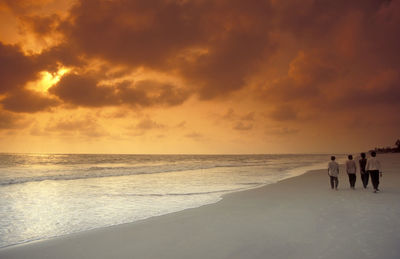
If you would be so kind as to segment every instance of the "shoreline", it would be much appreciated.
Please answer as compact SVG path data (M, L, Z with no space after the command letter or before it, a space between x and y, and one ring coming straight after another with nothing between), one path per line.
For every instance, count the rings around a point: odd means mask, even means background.
M281 180L276 183L237 192L225 194L219 202L153 217L129 223L94 229L49 239L36 241L0 248L0 258L133 258L205 258L264 258L269 254L271 258L400 258L400 249L397 245L400 241L400 224L396 217L400 212L398 201L400 197L400 179L399 175L400 163L396 163L385 170L382 182L382 192L374 195L371 188L363 190L358 176L355 192L349 189L346 175L341 167L339 191L331 191L325 170L313 170L301 175Z
M187 208L177 211L165 214L157 215L135 221L95 228L85 230L68 234L37 239L24 241L20 243L8 245L6 246L0 247L0 254L1 256L1 251L10 248L25 246L25 245L38 243L45 242L57 239L62 239L67 238L71 236L79 236L80 234L84 234L92 232L101 231L106 231L111 228L127 226L137 224L162 217L195 209L199 209L203 207L217 204L224 200L224 199L234 195L267 187L268 186L277 184L290 179L296 178L315 171L321 171L324 169L316 169L314 170L310 170L298 175L290 176L277 181L276 182L261 184L259 186L253 187L245 188L241 190L237 190L222 194L219 200L215 202L205 204L195 207L191 207Z
M308 173L308 172L316 170L322 170L315 168L320 168L322 163L311 164L313 165L304 166L300 167L289 170L289 174L284 177L283 178L273 182L258 184L257 186L249 187L245 187L238 189L222 193L218 200L208 203L201 204L200 206L187 207L183 209L176 211L158 215L156 215L129 222L117 224L91 228L76 232L69 233L61 235L52 236L22 241L21 242L0 247L0 250L3 249L22 245L44 241L65 237L71 235L77 234L84 233L88 231L93 231L103 229L111 228L116 226L128 224L132 224L138 222L147 220L152 218L159 217L192 209L200 208L204 206L215 204L220 202L227 196L237 193L245 192L275 184L285 180L298 177Z

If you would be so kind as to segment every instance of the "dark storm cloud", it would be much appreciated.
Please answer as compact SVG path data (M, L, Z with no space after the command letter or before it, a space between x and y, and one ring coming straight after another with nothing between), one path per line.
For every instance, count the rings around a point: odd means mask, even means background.
M41 16L36 15L32 16L22 16L21 19L32 32L40 36L50 35L50 34L55 32L58 24L61 20L61 19L58 15L54 14L53 15Z
M22 52L21 48L15 45L7 45L0 42L0 94L2 94L18 89L22 88L26 82L30 81L35 80L39 77L39 72L46 67L45 65L38 62L37 56L27 56Z
M29 90L23 89L19 91L14 91L8 95L0 102L3 106L4 109L15 112L32 113L40 111L46 110L57 105L58 101L52 98L50 98L40 93Z
M344 87L334 83L344 76L346 72L345 68L337 67L332 56L324 51L316 51L314 50L306 53L301 50L292 60L288 65L288 70L286 75L276 79L272 84L270 84L262 96L279 103L296 102L307 102L312 103L316 100L323 98L324 90L334 87L336 93L338 89Z
M157 1L148 2L138 1L101 1L91 0L79 2L70 12L70 19L60 25L60 29L66 36L71 44L78 47L80 51L89 57L105 59L111 62L137 67L142 66L165 71L172 70L176 71L186 79L187 84L203 98L211 98L229 93L244 86L246 78L260 61L273 49L268 39L268 22L269 4L265 1L253 1L244 5L241 1Z
M400 1L375 0L335 1L310 0L304 1L249 1L229 0L213 1L209 0L175 1L158 0L152 1L127 1L82 0L75 3L66 19L61 19L56 15L45 16L29 15L23 5L24 1L6 1L15 10L24 10L22 19L33 32L44 37L54 32L63 36L64 42L44 50L40 55L28 56L15 46L0 44L0 94L9 92L16 88L23 88L26 82L37 79L38 73L43 70L56 71L60 65L71 67L80 73L65 75L57 85L51 88L50 93L58 97L60 101L78 106L94 107L123 105L127 104L136 107L150 107L156 105L174 106L182 103L194 93L202 99L228 98L231 93L244 88L255 78L269 83L254 88L254 94L266 100L266 105L286 105L293 102L298 107L335 111L340 108L349 109L361 107L364 102L351 100L361 98L379 107L390 103L394 107L399 107L399 103L394 101L399 94L399 77L393 77L390 86L384 86L384 82L378 82L372 86L370 82L380 75L400 70L400 33ZM121 75L109 72L114 67L123 67L128 72L143 68L180 77L184 83L185 89L169 84L151 80L147 82L126 82L109 85L102 84L101 79L118 79ZM90 75L85 74L92 60L99 60L107 63L102 74ZM277 119L288 119L296 117L286 110L286 114L275 114ZM281 63L275 77L269 77L269 72L278 69L275 60ZM46 105L38 105L32 101L33 106L46 109Z
M156 81L147 80L144 80L133 83L127 82L123 83L118 86L118 97L122 104L127 104L135 106L137 105L142 106L155 106L159 105L164 106L173 106L181 104L189 97L189 93L187 91L170 84L160 83Z
M198 58L195 62L182 66L182 73L190 83L198 86L198 91L202 99L209 99L220 96L226 95L245 86L247 78L259 63L263 62L263 56L265 51L269 46L272 53L273 49L269 44L267 36L258 34L252 34L240 31L238 32L228 32L228 37L217 40L214 45L209 47L209 52Z
M50 92L58 97L65 102L70 103L81 106L96 107L117 104L116 94L113 87L109 87L103 86L99 86L97 80L92 76L82 76L74 74L68 74L61 79L58 83L49 90Z
M343 90L344 95L339 97L335 100L330 100L330 103L324 105L329 105L336 106L339 108L345 109L357 107L364 108L373 106L374 108L387 106L400 108L399 99L400 101L400 84L399 86L400 78L400 71L387 71L380 74L375 75L370 78L370 82L365 83L363 89L357 88L348 88Z
M28 13L40 6L45 1L39 0L34 1L24 0L4 0L0 1L0 7L3 7L8 9L15 13L19 14L23 14Z
M316 110L330 111L334 113L339 110L349 111L355 108L372 108L376 109L389 103L394 107L400 108L399 103L395 104L392 100L400 95L399 78L393 71L400 71L400 61L399 56L400 34L396 33L400 25L400 6L399 1L336 1L332 2L316 1L307 1L298 9L294 8L290 9L290 5L279 2L282 6L282 15L280 19L281 27L295 36L299 47L296 55L292 58L286 75L279 78L265 88L264 97L277 102L290 102L299 103L303 106ZM391 74L390 83L383 75ZM373 86L370 81L374 81Z
M65 102L78 106L95 107L122 105L124 104L137 107L160 106L171 106L181 104L188 96L187 92L169 84L165 84L154 81L143 80L137 82L125 81L121 83L117 83L110 86L99 83L98 75L88 75L68 74L61 79L56 85L50 88L49 92L55 95Z
M0 95L4 95L0 102L3 107L3 109L16 112L35 112L48 109L48 108L57 104L57 102L51 98L25 88L26 83L32 81L39 79L41 71L50 70L51 62L43 62L38 55L25 55L19 47L15 45L7 45L0 42Z
M60 29L68 38L71 44L75 44L89 57L101 58L118 63L127 64L131 66L144 66L159 67L167 64L168 59L184 48L198 44L198 39L203 38L206 32L200 25L202 19L201 14L202 6L194 3L197 1L188 1L185 5L174 1L164 1L160 0L152 1L109 1L89 0L87 1L79 1L70 12L71 18L60 25Z
M38 62L47 65L47 71L52 72L56 72L61 65L68 67L78 68L82 69L88 66L88 62L84 58L85 55L77 50L74 46L64 42L58 45L45 49L38 57Z
M174 71L181 75L192 92L197 93L201 98L208 99L227 95L246 86L248 78L256 71L259 65L268 61L271 55L286 51L280 47L290 45L290 52L295 53L288 76L277 81L279 85L267 93L272 98L285 100L312 98L326 98L320 91L328 87L357 87L359 77L365 80L369 75L360 75L361 71L370 72L380 69L398 67L399 62L397 46L400 38L396 32L399 24L399 1L307 1L302 2L294 1L160 1L147 2L137 1L107 1L91 0L78 2L70 12L70 18L62 23L59 29L79 51L89 57L105 59L110 62L134 67L143 66L162 71ZM345 86L338 85L339 78L346 78ZM285 34L286 38L276 37Z

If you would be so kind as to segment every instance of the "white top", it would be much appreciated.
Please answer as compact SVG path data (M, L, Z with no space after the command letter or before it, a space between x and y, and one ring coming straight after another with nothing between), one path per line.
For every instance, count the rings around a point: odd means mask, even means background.
M379 161L379 160L376 159L376 157L372 157L367 160L366 169L366 171L379 170L380 172L381 168L381 165Z
M346 163L346 170L347 174L356 174L356 164L354 160L347 160Z
M330 163L329 161L328 168L328 174L331 176L337 177L339 174L339 164L337 162L333 161L331 161Z

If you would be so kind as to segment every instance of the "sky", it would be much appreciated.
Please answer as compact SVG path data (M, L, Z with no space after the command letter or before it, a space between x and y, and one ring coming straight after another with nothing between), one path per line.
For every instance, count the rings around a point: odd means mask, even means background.
M254 0L250 1L226 0L0 0L0 152L71 153L200 154L316 153L361 152L380 146L393 146L400 134L400 0L301 0Z

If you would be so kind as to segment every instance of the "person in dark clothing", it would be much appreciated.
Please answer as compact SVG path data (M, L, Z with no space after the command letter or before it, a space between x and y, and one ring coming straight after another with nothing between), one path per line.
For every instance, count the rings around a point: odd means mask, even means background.
M364 188L367 188L369 180L369 173L370 172L366 171L366 166L367 162L366 155L365 153L361 153L361 159L359 161L360 169L360 173L362 181Z

